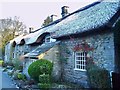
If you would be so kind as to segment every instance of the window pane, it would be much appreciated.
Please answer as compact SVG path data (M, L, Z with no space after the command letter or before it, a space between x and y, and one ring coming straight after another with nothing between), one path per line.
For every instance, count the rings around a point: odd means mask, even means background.
M76 56L80 56L81 53L76 53Z
M82 62L78 61L77 60L76 64L80 64Z
M86 60L85 62L86 58L86 54L87 56L86 52L76 52L75 55L75 63L76 61L75 66L76 68L81 70L85 70L86 64Z
M80 57L76 57L77 60L81 60Z
M79 65L77 65L78 70L79 69Z

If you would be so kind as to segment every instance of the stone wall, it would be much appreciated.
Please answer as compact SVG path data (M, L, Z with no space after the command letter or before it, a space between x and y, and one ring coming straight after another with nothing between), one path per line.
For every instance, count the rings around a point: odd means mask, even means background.
M62 56L61 60L65 61L63 63L63 77L65 81L73 82L76 83L81 84L86 87L88 87L86 72L87 71L74 70L74 65L75 61L74 58L74 54L73 47L79 43L79 44L83 42L83 41L87 42L90 46L94 48L94 50L90 53L89 53L91 58L92 57L94 61L94 63L100 67L103 67L109 71L114 71L114 43L113 33L108 33L104 34L94 35L78 38L68 40L64 40L62 41L60 47L61 45L61 58ZM62 57L65 56L64 58Z

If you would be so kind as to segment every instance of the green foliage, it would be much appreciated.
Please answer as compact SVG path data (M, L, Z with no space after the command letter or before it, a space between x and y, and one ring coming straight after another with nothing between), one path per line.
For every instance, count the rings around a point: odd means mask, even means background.
M23 66L21 65L21 61L20 60L16 58L16 59L13 60L13 62L15 70L23 70Z
M3 72L6 72L7 70L7 68L3 69Z
M46 26L52 22L51 18L50 17L49 15L44 21L42 25L42 27Z
M15 33L18 32L23 32L23 31L26 27L23 23L19 21L19 18L15 16L14 18L10 18L2 19L0 21L1 25L0 26L0 34L1 38L0 36L1 45L0 43L0 48L2 48L2 54L4 55L5 50L5 46L8 42L14 38L15 38Z
M109 82L110 79L108 71L103 69L93 69L89 70L88 74L89 72L89 77L90 83L93 88L110 88L110 80Z
M14 75L13 74L13 71L9 71L8 74L10 76Z
M18 73L20 72L16 71L13 73L13 79L16 80L18 79Z
M4 67L11 66L11 68L14 66L12 62L3 62L2 66Z
M0 60L0 66L2 66L4 62L3 60Z
M38 87L43 90L49 90L49 89L51 85L50 83L38 83Z
M43 59L39 59L41 60L38 60L34 62L30 65L28 69L28 74L29 72L30 77L37 81L39 81L39 75L43 74L47 74L51 75L53 66L53 62L52 64L50 61Z
M102 68L100 68L94 64L93 65L92 61L89 61L87 64L87 73L89 81L90 86L93 88L111 88L110 76L108 71Z
M50 75L48 74L41 74L43 75L39 75L39 82L42 83L50 83Z
M65 62L63 63L67 62L69 55L70 57L70 52L69 47L68 49L66 44L62 44L58 47L60 47L59 50L60 48L60 53L59 60L60 58L61 62Z
M26 80L26 76L24 74L20 73L18 73L17 76L19 80Z

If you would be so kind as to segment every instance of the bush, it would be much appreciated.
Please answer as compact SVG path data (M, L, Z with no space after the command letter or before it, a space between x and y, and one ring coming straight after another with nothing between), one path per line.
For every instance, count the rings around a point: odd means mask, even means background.
M20 73L18 73L17 76L19 80L26 80L26 76L24 74Z
M39 83L50 83L50 75L48 74L41 74L43 75L39 75Z
M15 80L19 79L18 78L18 72L15 71L13 74L12 78Z
M10 76L14 75L13 74L13 71L9 71L8 74Z
M110 88L110 77L108 71L103 69L93 69L88 72L89 73L89 77L90 83L92 88Z
M102 68L97 67L95 64L90 64L90 62L87 66L87 72L90 86L92 87L90 88L111 88L110 76L108 71Z
M2 66L4 62L3 60L0 60L0 66Z
M6 72L7 70L7 68L3 69L3 72Z
M2 67L7 67L8 64L4 62L2 63Z
M49 83L38 83L38 87L43 90L48 90L50 88L51 84Z
M51 75L53 66L53 62L52 64L50 61L43 59L39 59L41 60L38 60L34 62L30 65L28 69L28 74L29 72L30 77L37 81L39 81L39 75L46 74L47 74Z
M23 68L22 64L20 60L16 58L17 59L13 59L13 62L15 70L21 70L22 72Z

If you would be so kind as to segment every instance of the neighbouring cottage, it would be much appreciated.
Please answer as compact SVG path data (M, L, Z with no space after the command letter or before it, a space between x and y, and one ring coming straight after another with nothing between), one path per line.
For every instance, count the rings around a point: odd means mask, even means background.
M86 62L88 58L92 58L93 62L98 66L102 68L104 68L110 72L112 71L116 72L120 72L120 67L118 63L119 56L118 52L120 52L118 49L119 44L116 44L117 40L116 41L116 37L118 38L119 34L116 34L116 24L120 19L120 0L118 0L114 2L107 2L103 1L94 3L80 9L74 12L69 14L65 12L64 11L66 7L62 8L64 13L62 13L62 18L58 20L57 20L45 27L41 28L34 32L22 37L19 43L15 43L15 47L25 46L29 49L26 53L24 49L21 49L23 53L24 59L24 68L23 72L27 75L29 76L27 71L30 64L34 61L42 58L47 59L54 63L53 71L53 75L57 81L58 80L62 78L65 81L81 84L85 87L88 87L88 78L86 74Z
M15 38L6 44L5 49L5 60L4 58L5 62L12 62L13 58L14 59L20 58L18 57L22 54L22 50L24 49L20 49L20 45L19 44L21 37L25 36L23 34Z
M12 46L11 42L8 42L5 47L5 55L4 62L9 62L10 60L10 58L11 54L10 56L11 52L10 53L11 49L11 45Z

